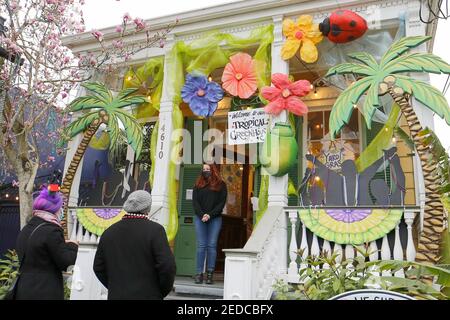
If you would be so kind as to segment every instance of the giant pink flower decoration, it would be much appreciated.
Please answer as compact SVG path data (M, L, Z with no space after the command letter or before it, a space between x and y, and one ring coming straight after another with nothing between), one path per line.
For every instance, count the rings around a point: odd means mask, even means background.
M225 66L222 78L222 87L229 93L234 96L238 96L243 99L247 99L254 94L257 88L257 81L255 69L255 63L251 56L245 53L237 53L230 58L230 62Z
M308 109L305 103L299 98L307 95L311 89L311 85L309 81L305 80L299 80L294 82L290 81L288 75L279 73L277 73L272 75L272 84L275 86L267 87L263 87L261 90L262 97L270 102L265 107L265 112L269 114L276 115L280 114L282 110L287 110L294 114L301 116L307 113Z

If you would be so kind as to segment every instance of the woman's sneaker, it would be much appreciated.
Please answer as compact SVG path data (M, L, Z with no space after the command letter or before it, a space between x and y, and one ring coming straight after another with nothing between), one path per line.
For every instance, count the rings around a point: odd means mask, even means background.
M203 282L203 274L199 274L195 275L194 280L195 278L195 284L202 284Z

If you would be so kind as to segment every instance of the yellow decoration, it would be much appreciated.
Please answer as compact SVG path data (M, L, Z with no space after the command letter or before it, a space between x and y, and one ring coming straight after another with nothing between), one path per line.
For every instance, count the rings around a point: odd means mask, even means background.
M296 22L290 19L285 19L283 22L283 34L286 38L286 41L283 46L281 52L281 56L283 60L287 60L293 57L300 48L300 56L303 61L307 63L313 63L317 61L318 57L318 51L315 45L322 42L323 36L319 29L318 24L313 24L313 18L309 15L301 15Z

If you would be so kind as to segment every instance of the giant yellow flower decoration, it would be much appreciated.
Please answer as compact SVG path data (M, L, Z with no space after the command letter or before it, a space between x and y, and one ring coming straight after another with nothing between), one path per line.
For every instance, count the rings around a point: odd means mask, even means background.
M286 38L286 41L282 47L281 54L283 60L287 60L293 57L300 48L300 56L303 61L307 63L313 63L317 61L318 57L318 51L315 45L322 41L323 36L319 29L318 24L314 24L312 16L308 15L301 15L296 22L290 19L285 19L283 22L283 33Z

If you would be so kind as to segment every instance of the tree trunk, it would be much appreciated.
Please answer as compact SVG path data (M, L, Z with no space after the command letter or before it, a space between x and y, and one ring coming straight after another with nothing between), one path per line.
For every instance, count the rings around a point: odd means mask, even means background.
M68 220L67 216L70 196L72 185L75 175L88 146L93 136L94 136L102 122L101 118L96 118L98 119L93 120L86 131L85 130L83 134L83 138L78 147L71 161L63 180L61 191L64 197L63 212L64 219L63 224L65 237L68 238L68 231L67 226Z
M419 134L423 129L416 115L414 110L405 94L401 88L395 87L389 90L390 95L400 107L402 112L405 116L418 154L420 159L424 178L425 190L425 203L423 225L423 229L419 237L418 249L415 261L435 264L438 263L440 256L440 248L441 234L443 230L444 210L438 191L439 187L436 183L438 180L436 169L437 165L436 161L432 158L427 148L423 143L424 137Z
M32 209L33 199L32 192L28 192L26 185L30 182L31 174L28 172L17 171L17 176L19 184L19 195L20 217L20 230L25 226L32 214Z

